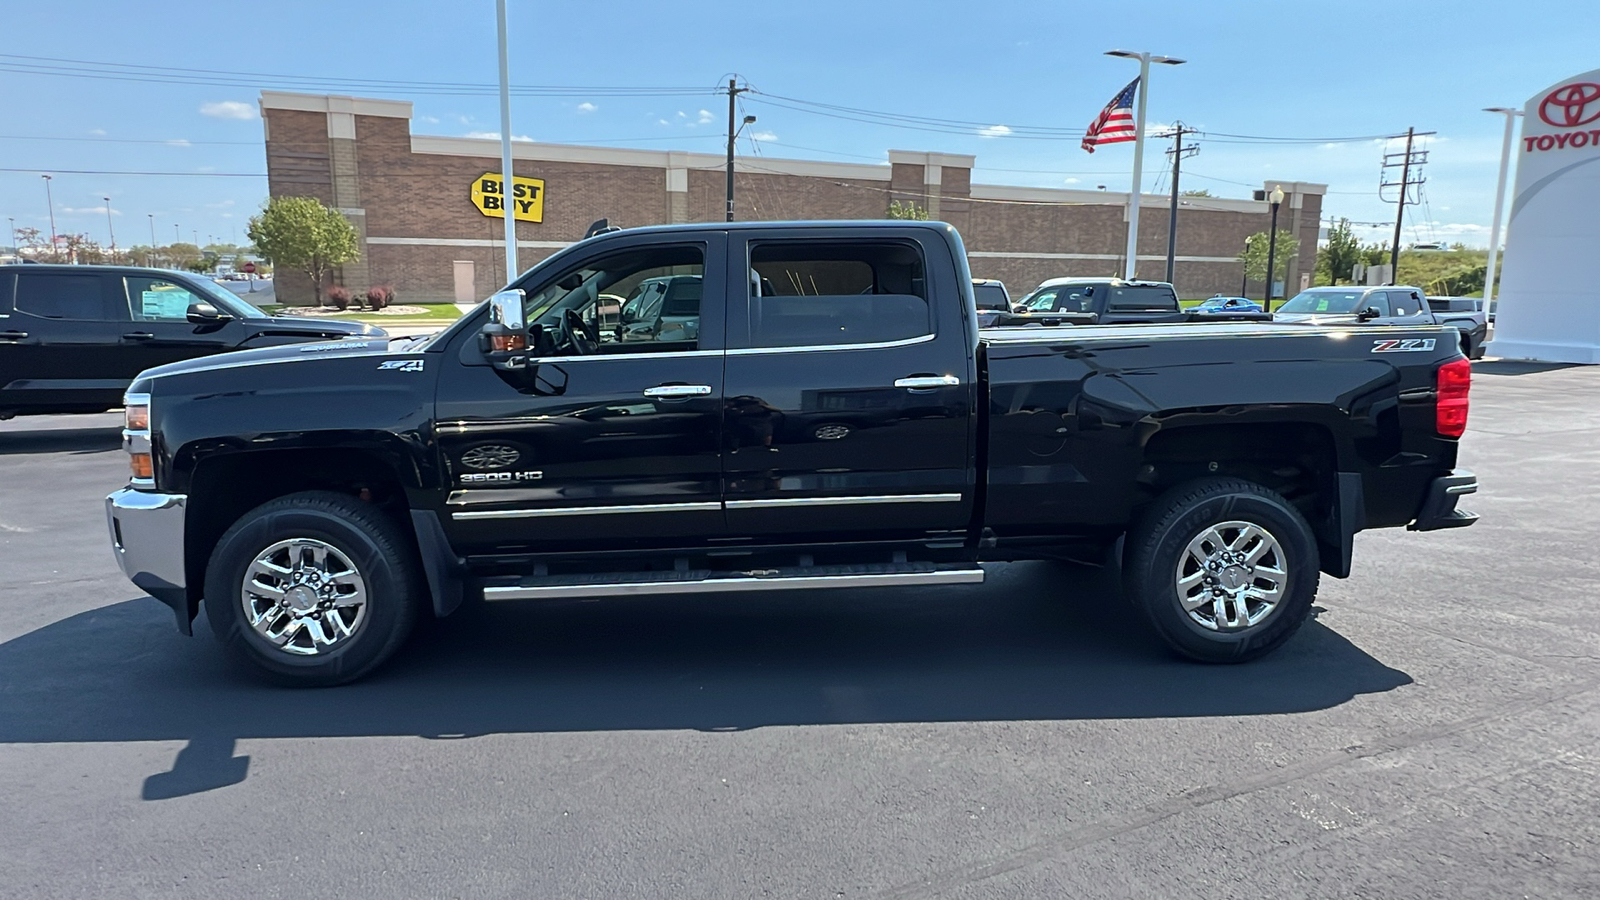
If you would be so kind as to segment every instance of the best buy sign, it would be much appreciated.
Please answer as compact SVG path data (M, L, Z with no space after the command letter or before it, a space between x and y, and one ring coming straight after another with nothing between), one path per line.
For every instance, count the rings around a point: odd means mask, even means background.
M486 173L474 181L471 190L471 200L482 214L489 217L504 218L504 208L508 201L512 204L515 221L543 222L544 181L540 179L514 176L512 180L512 192L510 198L506 197L501 174Z

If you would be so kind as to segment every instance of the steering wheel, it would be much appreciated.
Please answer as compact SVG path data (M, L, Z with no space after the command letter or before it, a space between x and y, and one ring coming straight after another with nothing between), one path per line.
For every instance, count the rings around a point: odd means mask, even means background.
M575 309L568 309L563 312L561 320L561 336L564 343L568 344L576 355L587 355L595 353L599 344L598 329L586 322L579 311Z

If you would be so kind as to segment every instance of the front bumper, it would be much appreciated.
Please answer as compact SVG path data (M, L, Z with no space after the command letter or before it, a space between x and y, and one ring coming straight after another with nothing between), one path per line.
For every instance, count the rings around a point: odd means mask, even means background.
M156 493L125 488L109 495L105 500L113 551L124 574L138 587L172 608L177 616L180 632L191 633L185 569L185 524L187 495Z
M1469 526L1478 520L1477 514L1455 508L1460 496L1477 492L1478 484L1475 474L1470 470L1456 467L1448 476L1436 478L1431 482L1427 495L1415 521L1408 526L1408 530L1425 531Z

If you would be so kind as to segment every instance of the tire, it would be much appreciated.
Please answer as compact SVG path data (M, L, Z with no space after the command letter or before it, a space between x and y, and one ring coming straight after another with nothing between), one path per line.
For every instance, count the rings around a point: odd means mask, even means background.
M1159 497L1127 537L1125 579L1128 597L1167 644L1183 657L1205 663L1240 663L1259 658L1286 642L1308 618L1319 584L1319 557L1314 535L1300 512L1274 491L1248 481L1219 477L1198 479L1178 486Z
M204 604L214 632L234 654L277 683L301 688L349 683L370 673L398 649L414 625L426 594L412 542L401 527L377 508L345 495L329 492L300 492L269 501L244 515L221 537L207 565Z

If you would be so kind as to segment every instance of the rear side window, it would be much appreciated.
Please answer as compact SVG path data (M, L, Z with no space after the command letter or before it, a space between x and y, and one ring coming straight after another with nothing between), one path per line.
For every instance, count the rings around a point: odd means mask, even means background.
M764 242L751 247L749 288L750 342L752 347L830 346L890 342L933 334L933 322L926 283L926 270L920 247L911 242L850 243L798 242Z
M44 318L68 320L105 320L113 318L107 315L102 278L98 275L18 273L16 281L15 306L17 310Z
M1126 310L1174 312L1178 310L1178 301L1172 288L1164 285L1158 286L1110 286L1109 291L1108 310Z

